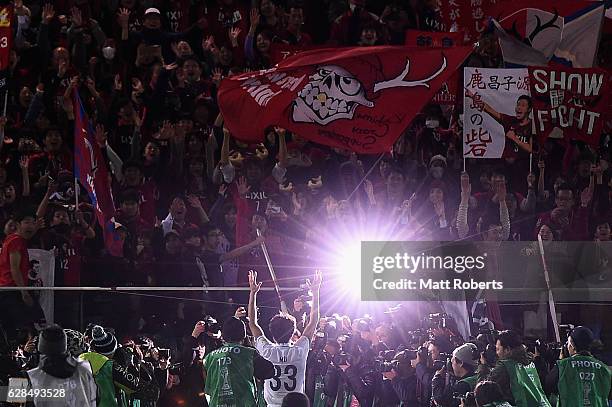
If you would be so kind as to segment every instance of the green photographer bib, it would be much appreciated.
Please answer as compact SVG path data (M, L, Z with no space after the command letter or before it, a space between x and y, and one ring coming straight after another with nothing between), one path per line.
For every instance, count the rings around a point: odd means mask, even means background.
M545 395L541 385L537 371L533 362L526 366L515 361L509 359L507 360L500 360L499 363L503 364L507 371L510 380L511 390L515 403L516 407L551 407L551 406Z
M611 383L611 374L610 370L606 364L590 356L576 355L569 358L558 361L559 377L558 387L559 395L558 407L607 407Z
M206 394L210 395L210 406L241 407L256 407L256 390L254 378L253 357L256 349L229 343L207 355L204 359L204 368L207 374L205 389Z

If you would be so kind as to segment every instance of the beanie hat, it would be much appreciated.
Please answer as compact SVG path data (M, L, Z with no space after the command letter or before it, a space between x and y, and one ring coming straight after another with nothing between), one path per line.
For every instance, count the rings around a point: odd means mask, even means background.
M64 329L64 333L66 334L67 340L67 350L72 356L77 357L83 353L87 352L87 346L84 339L84 335L80 332L70 329Z
M478 365L478 361L477 357L478 349L475 344L469 343L460 346L455 349L452 354L453 356L464 364L470 365L474 367Z
M572 339L574 344L577 351L588 351L591 345L594 340L594 335L592 331L588 327L582 326L578 326L569 334Z
M44 329L40 334L37 348L40 354L49 355L64 355L67 351L67 338L62 328L58 325L53 324Z
M104 356L110 356L114 353L117 348L117 341L113 334L104 330L104 328L96 324L92 329L92 340L90 344L92 351L100 354Z

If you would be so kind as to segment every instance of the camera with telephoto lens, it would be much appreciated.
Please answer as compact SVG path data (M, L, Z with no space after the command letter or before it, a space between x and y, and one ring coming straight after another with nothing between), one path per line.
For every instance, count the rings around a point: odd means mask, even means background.
M312 292L310 289L310 284L308 279L305 279L300 285L300 293L299 297L301 301L305 303L309 301L312 301L313 297L312 296Z
M319 330L315 333L315 334L312 346L313 351L321 351L325 348L327 341L327 335L325 331Z
M334 356L332 363L336 366L338 367L344 365L351 365L353 360L352 356L346 352L345 351L341 351L341 352Z
M427 331L422 329L418 329L416 330L408 331L404 333L406 343L411 347L415 349L419 347L424 343L431 339L431 337Z
M205 316L202 321L205 323L205 333L213 335L217 335L218 334L220 330L220 326L217 320L213 317L209 315L205 315Z
M427 325L429 329L451 328L450 322L453 318L445 313L433 313L428 315L427 320Z

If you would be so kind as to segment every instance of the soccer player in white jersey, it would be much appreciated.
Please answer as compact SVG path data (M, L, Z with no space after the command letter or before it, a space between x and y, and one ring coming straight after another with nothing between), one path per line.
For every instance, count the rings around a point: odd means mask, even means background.
M314 279L310 286L313 298L309 321L298 340L292 344L291 340L296 330L296 322L293 316L282 313L273 317L270 322L269 327L274 343L267 339L257 321L256 302L256 297L261 285L257 280L257 275L256 271L249 271L250 296L248 308L249 326L255 340L255 348L263 357L274 364L275 374L271 379L266 379L264 385L264 398L268 407L281 407L282 401L286 394L292 392L304 392L306 363L310 347L310 343L319 321L319 293L322 277L320 271L316 272Z

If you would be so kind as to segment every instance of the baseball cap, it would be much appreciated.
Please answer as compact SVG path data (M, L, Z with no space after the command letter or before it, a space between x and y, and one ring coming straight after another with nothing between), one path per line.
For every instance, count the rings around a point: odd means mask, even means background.
M592 331L587 327L583 326L579 326L574 328L570 334L575 346L577 351L588 350L594 340L594 335Z
M151 8L146 9L146 10L144 14L145 16L149 14L154 14L161 15L160 11L156 8L151 7Z

